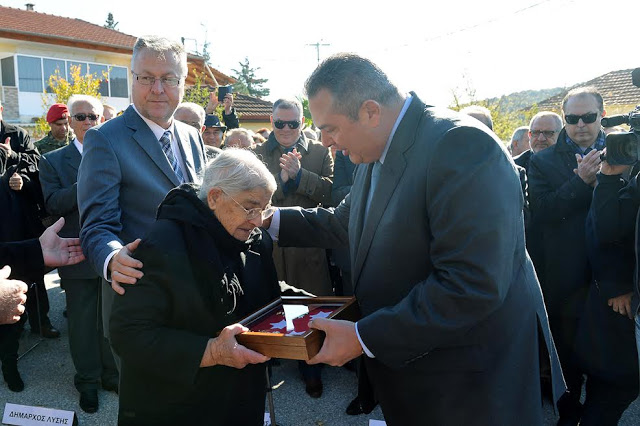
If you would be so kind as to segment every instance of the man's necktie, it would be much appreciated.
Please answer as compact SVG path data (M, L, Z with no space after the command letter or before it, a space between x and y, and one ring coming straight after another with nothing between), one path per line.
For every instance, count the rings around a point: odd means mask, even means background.
M160 142L162 149L178 179L182 183L184 183L184 177L179 165L176 157L173 152L171 145L170 139L170 135L171 135L169 131L165 131L161 138L160 137Z
M381 165L380 161L376 161L372 168L369 190L365 212L365 219L368 214L375 191L380 173Z

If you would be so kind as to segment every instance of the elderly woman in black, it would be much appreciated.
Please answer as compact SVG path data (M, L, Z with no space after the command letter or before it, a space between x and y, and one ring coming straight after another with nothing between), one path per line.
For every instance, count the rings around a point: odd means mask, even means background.
M202 186L199 190L189 185L183 185L171 191L159 207L156 223L134 254L144 265L144 276L135 285L127 286L125 294L114 301L110 327L112 344L121 361L119 425L263 425L265 393L265 362L268 358L237 343L235 335L246 329L236 321L279 296L281 291L272 259L272 243L268 234L258 228L272 213L270 201L277 184L266 167L252 152L228 148L207 165Z

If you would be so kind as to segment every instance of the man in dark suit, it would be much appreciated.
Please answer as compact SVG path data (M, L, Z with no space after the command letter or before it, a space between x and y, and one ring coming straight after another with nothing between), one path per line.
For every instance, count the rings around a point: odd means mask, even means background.
M376 65L356 55L338 54L324 61L306 82L312 116L326 146L335 145L358 166L350 195L335 210L287 208L274 217L269 232L278 233L280 244L329 247L350 244L354 289L363 317L357 322L315 319L312 326L327 332L321 352L309 362L341 365L365 352L365 367L388 425L440 425L486 424L499 425L539 425L543 422L539 373L541 360L552 363L556 396L564 389L538 283L524 247L523 198L517 173L500 141L477 121L451 111L425 105L413 92L405 98ZM547 349L541 358L538 350Z
M532 218L541 228L543 261L540 271L543 277L542 286L551 327L569 391L559 402L560 425L595 424L592 419L582 417L583 407L580 401L584 372L576 361L575 340L579 322L584 309L586 297L592 278L592 271L587 255L585 223L592 199L597 173L600 167L600 152L604 147L604 134L601 129L601 119L605 113L602 96L593 88L581 88L570 91L563 100L562 107L566 124L559 134L555 145L531 156L528 173ZM587 404L594 402L589 385L587 391Z
M132 105L121 115L88 132L85 136L83 158L78 173L78 205L80 214L82 247L91 265L108 283L103 286L103 318L105 333L108 329L108 320L115 293L123 294L124 290L119 283L134 284L142 275L142 264L130 255L155 219L156 209L169 190L184 182L197 182L205 163L202 140L196 129L173 119L173 115L184 94L184 84L187 73L186 52L181 44L160 37L150 36L138 39L134 47L132 61Z
M77 265L59 268L61 284L66 293L69 331L69 346L76 373L73 381L80 394L80 408L86 412L95 412L98 408L98 395L97 390L100 385L106 390L118 391L118 374L109 345L103 334L102 328L100 295L102 282L101 278L91 267L87 261ZM80 226L77 202L77 175L82 157L83 143L86 132L100 122L103 109L101 102L96 98L84 95L73 95L69 100L70 124L76 136L71 143L42 157L40 164L40 179L47 210L51 214L65 217L66 224L60 233L64 236L78 238L80 230Z

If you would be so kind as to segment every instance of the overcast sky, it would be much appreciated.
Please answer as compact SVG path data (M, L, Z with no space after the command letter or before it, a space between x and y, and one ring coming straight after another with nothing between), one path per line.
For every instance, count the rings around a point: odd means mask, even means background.
M614 70L640 67L637 47L640 43L640 0L584 0L452 0L441 2L355 0L289 1L203 1L153 2L113 0L91 2L35 0L35 11L81 19L103 26L109 11L119 23L117 29L131 35L158 34L177 39L185 36L187 48L193 50L208 40L212 66L229 75L246 56L253 67L260 67L257 76L269 79L270 99L301 94L304 81L317 65L315 42L329 45L320 47L320 60L335 52L347 51L358 53L375 61L403 91L414 90L427 104L448 105L452 102L452 90L464 93L467 85L475 89L478 99L522 90L569 86ZM3 6L24 8L25 0L10 1L0 0ZM636 50L633 55L623 49L634 45Z

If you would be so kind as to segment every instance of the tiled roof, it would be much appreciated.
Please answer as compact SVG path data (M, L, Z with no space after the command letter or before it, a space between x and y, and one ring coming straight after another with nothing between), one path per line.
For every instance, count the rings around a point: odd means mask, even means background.
M0 38L8 38L18 40L32 41L57 45L65 45L75 47L81 47L127 54L131 54L137 37L78 19L62 17L38 12L0 6ZM205 72L203 58L193 54L188 54L189 70L195 66L199 72ZM225 84L234 83L233 79L217 70L210 68L219 84ZM191 71L187 79L187 84L193 84Z
M47 38L76 41L131 50L137 38L129 35L78 19L68 18L37 12L0 6L0 31L12 32L17 36L39 36Z
M625 70L613 71L586 82L577 84L567 89L552 97L540 102L538 106L540 110L560 110L562 101L569 90L576 88L590 86L594 86L603 97L606 105L635 105L640 103L640 88L635 87L632 83L632 79L631 74L634 69L627 69Z
M272 112L273 107L273 103L268 101L257 98L247 95L236 93L234 100L234 105L237 111L240 116L240 120L249 121L255 120L264 121L268 121Z

